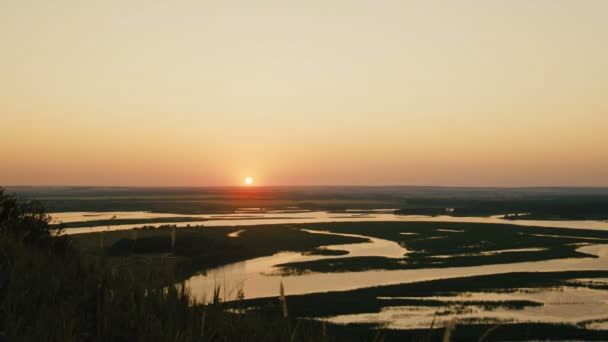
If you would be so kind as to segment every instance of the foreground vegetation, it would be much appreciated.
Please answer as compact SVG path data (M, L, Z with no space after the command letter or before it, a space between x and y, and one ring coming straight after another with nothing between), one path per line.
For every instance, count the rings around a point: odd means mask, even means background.
M8 196L0 189L0 302L0 340L15 341L267 341L320 341L347 340L357 337L335 332L337 328L310 321L292 319L278 311L264 314L240 314L233 304L229 310L219 299L219 289L210 296L210 304L195 303L183 286L164 286L175 279L171 264L159 264L137 272L137 276L128 269L115 266L105 257L84 256L72 246L71 238L57 235L57 231L48 224L49 218L37 204L18 202L13 196ZM364 340L374 335L359 335Z

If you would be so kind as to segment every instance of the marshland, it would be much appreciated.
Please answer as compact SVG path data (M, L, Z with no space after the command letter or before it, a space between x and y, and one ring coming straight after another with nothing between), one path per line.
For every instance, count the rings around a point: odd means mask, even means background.
M581 197L594 208L579 211L601 216L607 213L599 210L608 199L608 191L577 189L519 189L516 195L523 200L503 199L511 196L511 189L485 189L463 196L463 189L384 188L340 189L331 188L290 188L232 193L233 189L155 189L8 188L3 197L3 211L4 274L10 275L3 280L4 337L27 336L40 339L43 326L66 325L49 339L129 340L154 336L177 340L289 339L300 340L442 340L448 329L452 340L486 339L491 340L551 338L604 339L608 326L608 223L600 220L517 220L503 216L537 212L540 203L556 203L555 208ZM133 203L147 203L152 207L161 206L180 198L190 210L131 211ZM205 200L215 202L218 193L232 200L232 206L209 209ZM457 214L482 207L485 202L487 216L462 216ZM404 214L422 206L437 211L438 215ZM43 215L44 207L74 206L74 211L59 211ZM109 200L114 211L96 211ZM29 237L32 226L40 232L34 242ZM443 200L442 193L454 196ZM67 317L82 312L76 319ZM28 288L28 296L19 289ZM259 207L245 207L255 202Z

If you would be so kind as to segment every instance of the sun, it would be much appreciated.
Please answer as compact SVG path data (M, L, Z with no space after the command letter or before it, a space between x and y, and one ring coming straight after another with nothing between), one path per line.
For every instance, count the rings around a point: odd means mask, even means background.
M245 183L246 185L250 185L253 184L253 178L249 176L245 178Z

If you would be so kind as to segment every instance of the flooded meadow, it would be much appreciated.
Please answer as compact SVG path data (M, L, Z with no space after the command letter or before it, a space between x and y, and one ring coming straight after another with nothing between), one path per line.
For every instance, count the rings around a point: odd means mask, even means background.
M187 221L172 223L172 229L201 229L207 231L226 230L225 236L232 241L245 241L267 227L299 231L307 236L327 236L356 239L348 242L319 245L304 251L283 250L277 245L278 252L214 267L202 269L186 279L185 283L191 294L200 301L209 300L212 293L219 287L225 300L235 299L238 294L254 311L276 296L282 283L289 298L313 299L322 294L350 294L352 300L373 303L373 310L363 310L354 304L350 313L348 301L339 313L325 310L332 300L319 300L318 312L306 312L306 317L339 324L371 324L390 329L418 329L431 326L443 326L456 319L462 322L492 324L533 323L569 324L590 329L605 329L608 316L608 223L601 221L560 221L506 220L498 217L406 216L392 214L392 210L328 212L294 210L262 211L253 207L228 214L184 215L137 212L92 213L88 212L53 214L54 221L98 224L101 220L183 218ZM503 288L496 283L482 288L474 284L476 278L521 274L524 280L546 274L567 274L579 271L575 276L531 285L526 280ZM382 290L388 287L467 279L471 281L470 289L452 290L448 287L416 296L406 290L384 295ZM65 229L68 234L128 230L143 224L113 224ZM167 223L145 223L149 230Z

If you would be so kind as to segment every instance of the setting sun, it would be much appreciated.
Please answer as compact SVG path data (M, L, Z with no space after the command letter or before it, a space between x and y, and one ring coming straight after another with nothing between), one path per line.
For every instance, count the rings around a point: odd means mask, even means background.
M253 178L248 176L248 177L245 178L245 184L247 185L251 185L253 182Z

